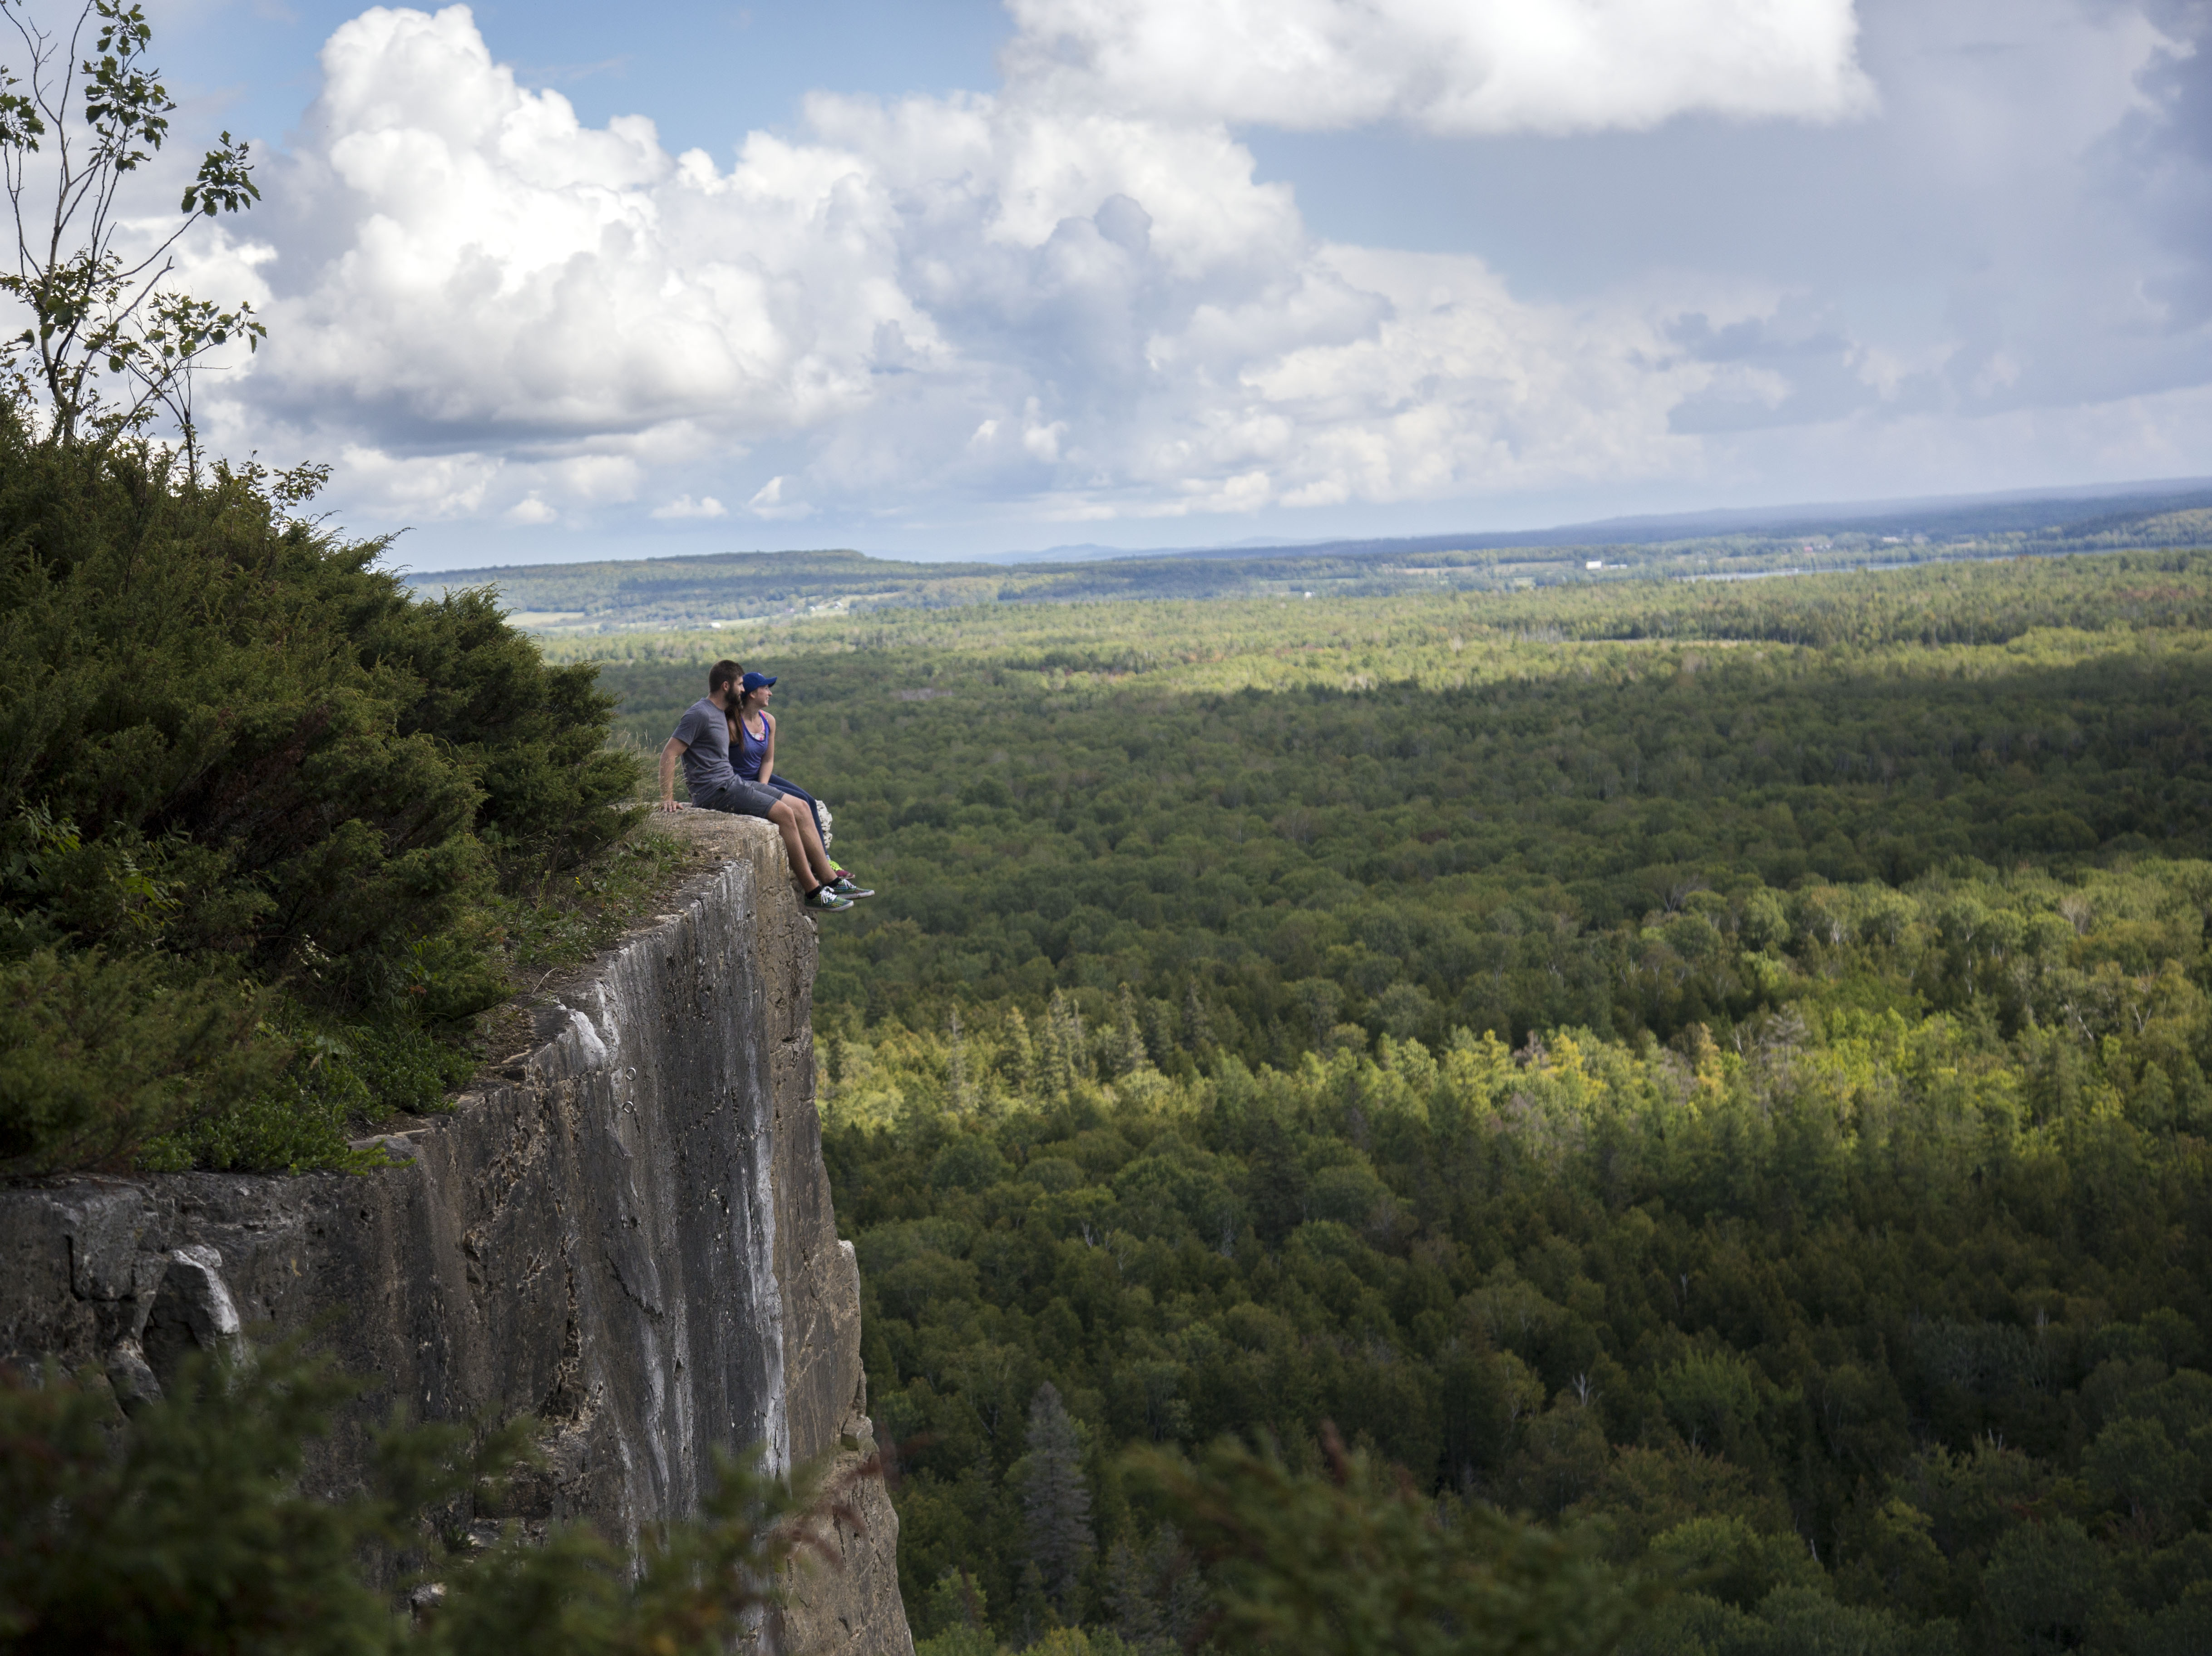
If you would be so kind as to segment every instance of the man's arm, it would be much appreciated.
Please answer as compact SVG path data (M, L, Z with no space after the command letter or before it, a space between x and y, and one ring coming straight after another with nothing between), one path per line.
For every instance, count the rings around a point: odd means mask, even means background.
M659 809L664 811L672 811L684 808L673 800L673 778L678 758L688 749L688 744L672 736L664 746L660 757L660 772L659 776L661 798Z

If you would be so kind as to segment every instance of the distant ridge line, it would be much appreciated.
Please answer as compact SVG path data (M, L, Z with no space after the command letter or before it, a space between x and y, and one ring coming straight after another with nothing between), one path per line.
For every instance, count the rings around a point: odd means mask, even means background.
M2212 507L2212 476L2023 491L1633 515L1525 531L1464 532L1176 548L1115 548L1092 543L936 561L882 556L848 548L761 549L598 559L557 564L509 564L404 573L407 584L452 589L508 579L556 575L566 581L603 571L630 591L710 568L730 570L759 561L763 574L780 571L781 560L805 559L825 566L947 578L995 575L1016 567L1038 573L1112 562L1224 561L1383 558L1528 548L1627 547L1736 534L1782 540L1837 531L1943 538L2065 531L2110 517L2139 517Z
M2069 526L2123 508L2137 513L2212 507L2212 477L2202 476L2120 485L2087 485L2033 490L1743 508L1712 508L1679 513L1630 515L1534 530L1258 543L1199 548L1115 549L1096 545L984 555L976 561L994 564L1052 564L1075 552L1078 561L1169 557L1188 558L1348 557L1545 546L1644 544L1717 534L1764 534L1782 537L1843 528L1869 531L1903 527L1920 533L2005 532Z

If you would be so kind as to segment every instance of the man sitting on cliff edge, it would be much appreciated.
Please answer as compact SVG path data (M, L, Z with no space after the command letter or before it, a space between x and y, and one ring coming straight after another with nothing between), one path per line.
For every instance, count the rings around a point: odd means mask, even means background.
M806 907L834 911L853 907L853 901L831 889L835 875L809 813L795 801L736 775L729 757L728 710L734 701L744 670L738 663L722 659L709 670L708 695L687 708L662 751L660 763L661 811L673 811L685 808L672 798L675 761L681 756L693 806L764 818L775 824L781 835L796 884Z

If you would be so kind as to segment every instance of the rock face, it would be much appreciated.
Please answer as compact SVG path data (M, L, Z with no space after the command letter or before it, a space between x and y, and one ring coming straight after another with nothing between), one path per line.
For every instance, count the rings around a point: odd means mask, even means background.
M853 1249L836 1239L813 1098L811 1001L817 946L812 919L796 901L775 834L767 823L694 811L673 820L721 860L592 968L535 998L535 1046L449 1116L388 1143L407 1164L365 1176L252 1177L202 1174L73 1180L0 1193L0 1360L100 1365L126 1408L153 1393L183 1355L264 1331L313 1332L347 1369L382 1383L337 1426L308 1475L335 1488L355 1481L368 1439L398 1397L421 1419L534 1414L550 1429L549 1465L500 1514L532 1521L586 1518L623 1537L693 1507L714 1447L763 1443L778 1467L830 1453L848 1473L874 1453L860 1356L860 1292ZM838 1526L844 1568L802 1573L775 1640L784 1652L911 1653L895 1573L896 1519L880 1479L863 1477L848 1498L865 1525Z

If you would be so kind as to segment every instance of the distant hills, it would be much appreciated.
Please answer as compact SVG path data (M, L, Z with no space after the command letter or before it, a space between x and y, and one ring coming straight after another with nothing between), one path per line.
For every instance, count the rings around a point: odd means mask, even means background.
M1091 561L1104 558L1195 556L1363 555L1460 549L1476 550L1523 546L1625 546L1747 534L1785 538L1852 530L1869 534L1926 535L1931 538L2068 528L2106 516L2166 514L2182 510L2212 508L2212 477L2002 493L1626 516L1539 530L1390 538L1238 543L1230 546L1136 550L1087 543L1026 552L984 555L979 561L998 564Z
M520 625L550 634L701 628L860 611L890 605L1273 596L1332 597L1432 589L1508 589L1573 580L1723 579L1952 559L2212 544L2212 479L2185 479L2132 486L1623 518L1544 530L1130 552L1092 544L931 564L880 559L848 549L756 552L428 573L407 577L419 591L495 585Z

